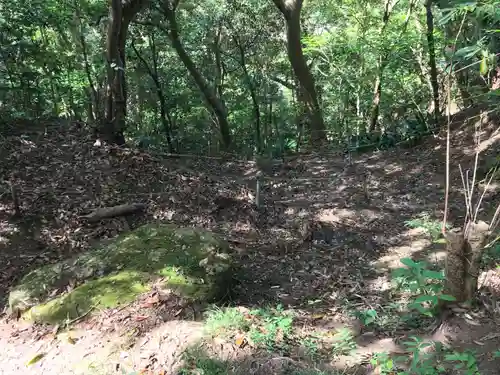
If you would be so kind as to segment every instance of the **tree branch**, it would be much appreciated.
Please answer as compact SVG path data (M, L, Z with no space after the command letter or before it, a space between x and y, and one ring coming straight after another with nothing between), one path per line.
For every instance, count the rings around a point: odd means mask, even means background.
M276 6L284 16L285 14L285 17L288 12L287 13L287 8L286 8L284 0L273 0L273 1Z

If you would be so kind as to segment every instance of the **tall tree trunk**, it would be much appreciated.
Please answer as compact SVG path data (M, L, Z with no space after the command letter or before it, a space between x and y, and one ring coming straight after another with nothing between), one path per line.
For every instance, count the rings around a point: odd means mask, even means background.
M111 5L110 10L107 43L107 102L106 121L102 124L100 130L103 136L109 141L118 144L125 144L124 132L126 125L126 106L127 98L125 74L125 49L126 41L129 25L132 20L148 2L148 0L111 0Z
M378 63L378 68L374 86L372 102L369 120L368 125L368 133L372 133L376 131L378 127L378 118L380 111L380 105L382 90L382 78L383 72L385 68L385 57L380 56Z
M97 119L102 119L104 117L102 111L96 86L92 76L92 70L88 59L87 44L85 38L85 30L82 21L79 1L75 0L73 5L75 10L74 21L71 28L73 38L76 45L80 47L82 55L83 63L88 85L89 86L85 90L88 97L87 112L88 122L94 124Z
M437 69L436 65L435 42L433 32L434 34L434 19L432 9L433 0L426 0L425 4L426 12L426 18L427 30L426 32L428 48L429 60L430 80L432 89L432 95L433 101L432 105L433 111L433 117L434 127L437 127L439 119L439 113L440 109L439 100L439 89Z
M241 64L245 80L247 84L250 95L252 100L253 110L255 118L255 133L256 145L257 153L261 155L262 151L261 120L260 109L255 86L249 73L247 68L245 52L244 48L241 42L237 36L234 36L234 40L239 50L240 56L240 64Z
M315 146L319 146L326 141L326 131L322 112L319 103L313 75L307 65L304 55L301 42L301 29L300 18L303 2L303 0L272 0L283 15L285 19L287 30L287 48L288 56L294 72L300 84L306 109L310 122L311 140L311 144Z
M227 112L226 106L224 100L224 81L226 73L221 54L221 50L220 46L222 37L222 26L220 23L214 39L213 46L213 52L215 59L215 64L216 70L215 81L216 93L221 102L224 107L225 111Z
M156 58L157 60L156 52L156 48L153 35L150 38L150 44L153 62L153 67L151 68L144 58L141 56L134 43L132 41L132 47L135 53L139 60L147 70L155 86L159 102L160 117L167 141L167 144L169 152L173 152L174 150L172 140L172 124L170 115L168 110L165 96L159 79Z
M370 116L368 120L368 132L370 133L378 130L378 118L380 111L380 105L382 93L382 80L384 71L388 61L389 54L388 50L384 50L379 57L377 64L377 71L374 84L372 103L370 112ZM382 26L379 34L384 35L386 27L387 28L394 3L390 0L386 0L384 6L384 12L382 22ZM410 6L402 34L406 29L410 14L413 6L413 2L410 2Z
M231 146L231 140L230 127L227 118L227 112L222 100L218 97L216 92L207 82L198 70L190 57L185 50L179 35L175 12L179 1L165 0L162 5L162 8L169 23L170 31L169 35L174 49L175 49L179 57L191 75L217 119L221 135L223 145L226 150Z

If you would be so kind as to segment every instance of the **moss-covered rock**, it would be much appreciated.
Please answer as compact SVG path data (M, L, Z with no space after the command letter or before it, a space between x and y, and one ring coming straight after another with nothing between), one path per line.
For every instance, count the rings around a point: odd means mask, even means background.
M72 259L39 268L26 275L11 291L9 298L9 306L12 311L29 311L25 316L34 320L54 323L66 319L72 319L83 314L94 306L102 308L112 307L132 301L140 294L148 290L151 281L160 277L164 280L165 286L181 295L186 299L201 302L208 301L226 292L232 286L228 282L231 278L232 268L228 244L216 235L203 229L180 227L168 224L149 224L117 237L114 241L89 251ZM65 293L68 285L77 285L72 291Z

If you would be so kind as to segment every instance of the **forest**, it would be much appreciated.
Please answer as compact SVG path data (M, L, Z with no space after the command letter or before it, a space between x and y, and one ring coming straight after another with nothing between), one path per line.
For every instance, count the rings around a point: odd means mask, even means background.
M385 148L403 142L415 143L425 135L439 132L440 116L446 113L447 92L452 91L451 109L494 100L498 77L498 4L494 0L479 3L444 1L388 1L381 3L318 1L254 1L195 2L179 1L53 2L30 1L2 4L2 116L62 116L88 122L113 142L123 143L126 139L149 148L159 148L172 152L214 154L226 149L241 155L269 154L276 155L326 143L330 146Z
M0 308L5 307L0 319L0 363L7 373L78 374L336 375L340 374L497 375L500 362L500 171L500 0L427 0L0 0Z

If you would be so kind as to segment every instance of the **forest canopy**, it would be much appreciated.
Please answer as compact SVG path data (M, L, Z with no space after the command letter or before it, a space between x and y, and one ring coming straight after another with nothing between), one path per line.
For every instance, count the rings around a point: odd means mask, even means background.
M275 156L321 146L377 149L404 143L414 144L427 135L438 132L443 123L442 117L474 104L486 105L495 100L500 84L500 70L497 59L500 48L500 3L496 0L474 2L417 0L358 1L248 0L243 1L145 0L76 1L0 0L0 111L2 118L52 116L73 118L89 123L94 131L113 143L131 142L141 146L170 152L216 154L223 150L249 156L260 154Z

